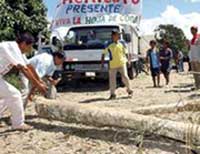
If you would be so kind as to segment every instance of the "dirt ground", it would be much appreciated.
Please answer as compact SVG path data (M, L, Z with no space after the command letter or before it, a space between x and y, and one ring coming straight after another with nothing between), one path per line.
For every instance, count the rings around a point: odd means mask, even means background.
M114 128L102 128L73 124L69 124L61 122L48 120L39 118L35 112L33 103L29 105L26 111L27 118L27 122L35 127L35 129L27 132L9 131L9 121L6 117L2 122L6 126L0 129L0 154L189 154L184 143L179 142L158 136L144 136L136 131L118 129ZM152 85L151 77L142 74L131 82L134 93L132 98L128 97L124 88L118 88L117 93L117 99L110 101L107 99L109 96L109 92L107 88L107 82L97 81L81 81L78 86L68 82L63 90L66 92L59 93L57 101L63 101L67 103L77 103L81 105L90 106L108 107L113 108L119 111L122 109L133 110L134 108L146 106L166 104L175 103L179 103L190 100L196 100L199 96L200 92L192 90L193 84L193 80L192 75L172 73L170 86L164 86L164 79L162 78L162 88L153 88ZM192 113L188 112L186 113L182 113L163 115L163 118L169 118L167 119L190 121L189 117L193 116L197 117L198 113Z

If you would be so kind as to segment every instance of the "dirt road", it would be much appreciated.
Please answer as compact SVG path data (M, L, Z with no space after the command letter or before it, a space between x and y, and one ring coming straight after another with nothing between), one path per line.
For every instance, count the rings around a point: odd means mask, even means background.
M0 129L0 154L188 154L183 143L178 142L158 136L151 136L151 135L143 137L143 135L139 132L128 130L124 130L113 128L99 128L73 124L68 124L56 121L52 121L38 118L34 110L34 103L30 104L26 112L27 118L27 122L35 127L34 130L27 132L10 132L6 123L10 121L4 118L3 122L6 126ZM64 92L60 93L56 101L64 101L67 103L78 103L83 105L93 107L91 106L108 107L113 108L119 111L122 109L132 110L137 107L183 102L187 100L194 100L199 97L198 91L192 91L191 89L193 82L191 75L179 75L173 72L171 80L171 83L169 87L155 88L151 88L152 84L150 76L146 76L142 75L135 80L131 81L131 85L134 91L133 98L128 98L124 88L119 88L117 91L118 99L110 101L107 99L109 96L109 92L106 87L106 83L102 83L93 81L85 81L80 83L79 87L73 88L73 85L67 84ZM176 114L177 118L175 120L180 118L179 114Z

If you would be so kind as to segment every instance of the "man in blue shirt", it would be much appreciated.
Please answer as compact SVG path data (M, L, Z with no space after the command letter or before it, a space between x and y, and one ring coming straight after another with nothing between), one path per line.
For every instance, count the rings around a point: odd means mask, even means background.
M156 49L156 41L152 40L150 42L150 48L147 52L147 58L146 56L147 61L149 64L149 68L150 68L153 81L153 86L156 87L158 86L159 88L160 84L160 67L159 54ZM156 80L157 78L157 82Z

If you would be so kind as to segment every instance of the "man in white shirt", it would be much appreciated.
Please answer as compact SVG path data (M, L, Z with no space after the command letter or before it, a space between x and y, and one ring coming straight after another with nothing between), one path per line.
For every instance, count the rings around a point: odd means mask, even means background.
M24 123L25 119L24 114L23 102L22 100L21 93L13 86L4 80L3 77L6 73L10 71L11 68L14 67L23 73L31 82L33 84L44 94L47 90L46 85L45 85L36 78L34 73L27 65L22 55L30 51L31 51L34 40L32 36L28 33L24 33L17 38L16 43L15 41L9 42L4 42L0 43L0 116L4 111L5 107L9 109L11 113L11 116L12 128L16 130L27 130L32 129L32 127Z
M64 61L65 56L64 55L62 52L54 52L52 55L47 53L43 53L35 56L29 60L29 63L30 67L34 68L35 71L37 75L37 77L40 81L41 80L45 78L52 84L50 85L57 85L57 84L60 80L61 79L55 80L52 77L58 66L62 65ZM29 84L23 77L24 86L25 84L24 91L28 92L28 94L24 97L26 97L25 99L24 106L26 106L28 102L28 99L31 99L33 94L35 90L35 88L33 85L31 90L29 90ZM28 95L30 96L27 96Z

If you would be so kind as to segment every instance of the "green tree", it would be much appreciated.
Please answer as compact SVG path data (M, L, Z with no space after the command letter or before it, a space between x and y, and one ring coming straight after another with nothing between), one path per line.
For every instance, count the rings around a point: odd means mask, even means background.
M40 31L46 31L48 23L46 16L47 10L42 0L0 0L0 41L5 40L13 40L18 33L23 32L29 32L33 34L36 37Z
M158 25L160 26L156 29L155 30L156 35L155 36L157 43L158 41L159 47L165 40L168 41L170 43L170 47L173 51L177 51L180 50L186 54L188 52L186 42L187 41L186 36L185 37L183 30L179 28L174 26L175 25Z

